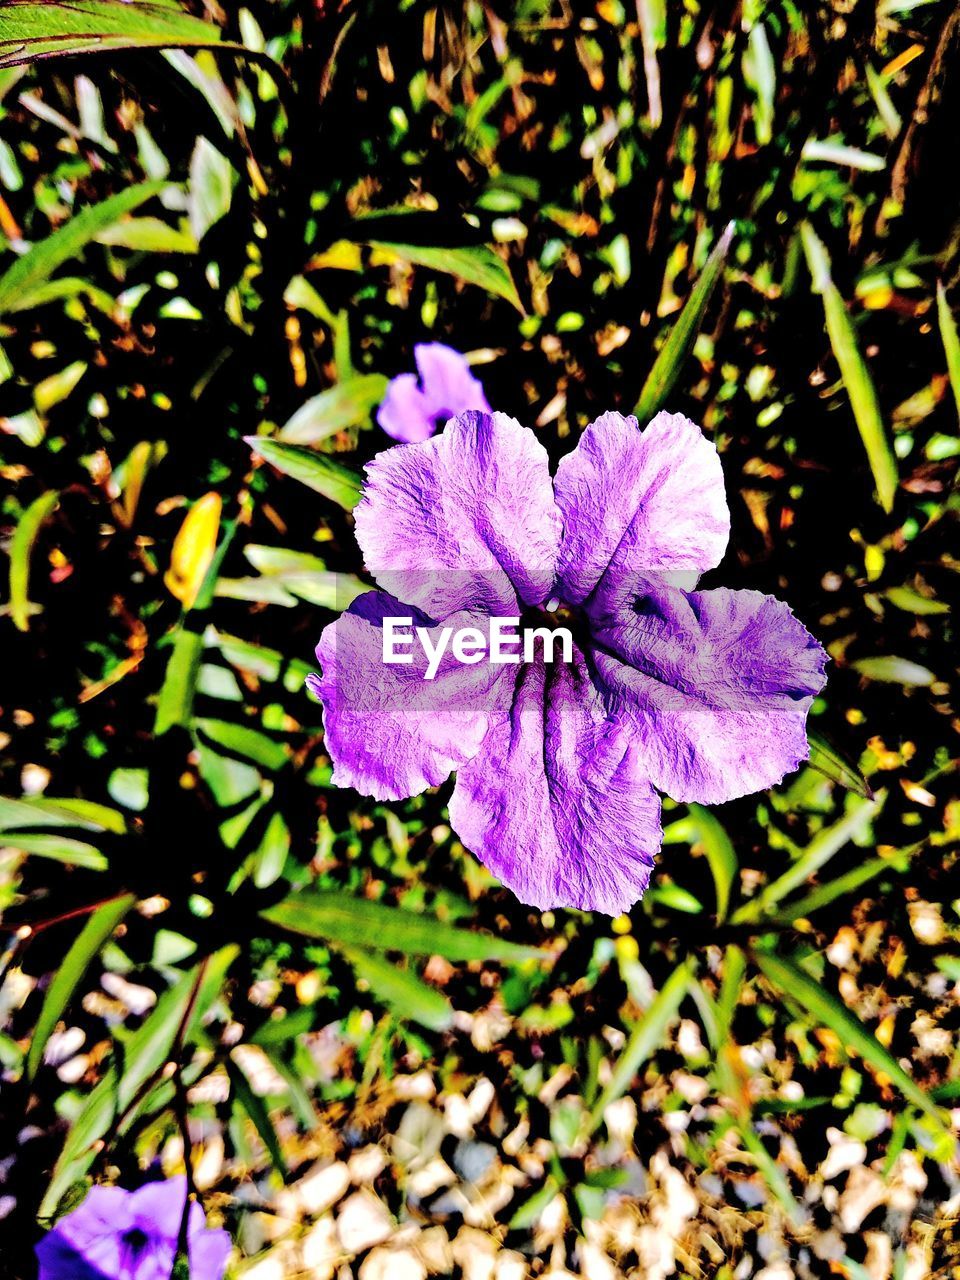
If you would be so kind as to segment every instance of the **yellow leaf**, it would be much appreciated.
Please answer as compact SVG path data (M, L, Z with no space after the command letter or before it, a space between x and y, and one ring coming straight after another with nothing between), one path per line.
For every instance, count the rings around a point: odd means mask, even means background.
M222 504L219 494L210 492L198 500L190 509L174 541L169 569L164 578L167 589L189 609L194 604L215 551L221 516Z

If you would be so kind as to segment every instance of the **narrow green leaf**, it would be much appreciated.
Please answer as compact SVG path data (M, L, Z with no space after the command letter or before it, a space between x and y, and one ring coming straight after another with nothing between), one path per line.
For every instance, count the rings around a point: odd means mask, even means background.
M891 511L898 483L897 463L883 419L873 380L859 347L856 332L843 300L830 274L830 261L826 248L809 223L802 222L800 230L814 291L822 296L828 335L865 449L880 501L885 511Z
M195 236L189 231L174 227L156 217L138 217L125 219L106 227L95 236L97 243L143 252L197 253L198 245Z
M199 243L210 228L228 213L232 199L234 174L230 161L202 135L197 140L190 161L187 208L191 232L195 241Z
M901 874L909 868L909 854L899 852L891 856L869 859L825 884L818 887L803 897L792 901L782 910L765 918L764 924L776 927L791 924L797 920L807 918L815 911L857 890L870 881L885 873Z
M301 446L282 442L274 438L259 436L244 437L252 449L281 472L297 480L349 511L355 507L361 495L361 478L353 471L329 456Z
M813 876L841 849L852 840L865 834L870 824L882 809L887 795L881 791L872 801L854 797L850 799L848 810L842 818L816 835L788 869L754 898L737 910L732 918L734 923L755 922L767 915L782 899Z
M123 816L108 806L73 798L62 798L42 796L27 796L16 799L0 796L0 832L18 828L47 828L70 827L99 831L110 831L121 835L127 827Z
M365 241L372 248L393 254L409 263L449 274L505 300L524 315L524 310L508 267L496 252L487 246L470 246L459 248L435 247L380 240Z
M42 524L51 515L59 500L59 492L48 490L26 508L19 520L10 545L10 560L9 579L11 616L18 630L27 631L29 627L29 616L40 611L40 607L31 603L28 597L31 554Z
M946 356L949 379L958 413L960 415L960 337L957 326L947 300L945 289L941 280L937 283L937 306L939 329Z
M254 857L253 880L257 889L265 889L275 883L283 873L290 847L291 839L289 828L280 812L274 812L270 818L266 831Z
M810 139L804 145L801 152L802 160L815 161L856 168L866 171L882 171L887 165L882 156L862 151L861 149L830 140L818 140Z
M176 1043L190 1044L202 1020L222 991L228 971L240 949L231 945L217 952L202 966L197 966L181 976L159 999L154 1009L137 1030L125 1038L123 1049L123 1074L118 1080L117 1067L113 1065L86 1099L80 1112L69 1131L38 1213L40 1219L51 1218L64 1194L89 1168L105 1135L119 1124L132 1106L134 1115L139 1114L146 1085L160 1073Z
M0 8L0 67L8 67L51 57L91 52L154 47L206 47L219 43L220 31L216 26L187 14L178 5L158 0L7 0Z
M527 1231L538 1223L549 1204L553 1201L560 1190L560 1184L554 1176L548 1175L541 1187L524 1201L514 1213L509 1222L509 1230Z
M105 870L109 866L106 857L92 845L70 837L48 834L23 834L19 832L6 832L2 838L2 843L21 852L92 870Z
M386 1003L402 1018L412 1020L429 1029L440 1032L447 1030L453 1023L453 1009L448 999L410 970L401 968L382 957L357 947L342 945L337 947L350 963L358 978L366 982L377 999Z
M631 1034L612 1072L609 1080L590 1112L590 1132L594 1131L602 1121L606 1107L628 1091L641 1065L664 1043L668 1028L688 991L693 974L693 960L677 966L651 1004Z
M165 189L167 185L164 181L149 181L129 187L95 205L86 207L50 236L32 246L30 250L12 264L0 279L0 314L23 310L34 305L36 292L48 283L54 271L64 263L78 256L87 244L136 208ZM0 11L0 31L2 31L3 15L10 6L4 6ZM33 4L32 8L46 7Z
M277 438L288 443L307 445L315 445L344 429L363 423L384 397L388 382L384 375L374 373L351 377L307 400L281 429Z
M290 931L337 944L356 945L387 951L393 950L413 955L439 955L453 961L496 960L518 963L528 960L548 958L543 951L511 942L501 937L474 932L443 923L433 916L415 914L406 910L329 891L309 891L293 895L260 913L264 918Z
M216 719L202 718L196 721L196 728L214 743L231 753L252 761L271 771L279 770L286 764L289 757L285 747L261 732L249 726Z
M867 781L853 763L847 759L830 744L824 736L812 730L808 730L808 741L810 748L809 765L832 781L866 799L872 799L873 793Z
M736 226L732 221L727 226L711 253L678 318L660 350L641 391L634 413L642 425L650 420L665 403L682 372L700 331L709 302L721 278Z
M900 684L906 687L925 687L934 683L937 677L927 668L907 659L893 655L862 658L851 663L852 668L861 675L874 681Z
M757 951L754 956L756 964L771 985L788 996L816 1021L834 1031L848 1049L853 1051L876 1070L882 1072L892 1080L907 1099L932 1119L941 1133L947 1131L934 1103L901 1066L899 1062L850 1011L846 1006L796 964L766 951Z
M716 897L716 909L718 921L725 921L729 905L730 893L739 868L737 856L729 835L711 811L697 804L689 804L689 810L696 828L698 840L704 850L714 881Z
M950 605L944 601L922 595L911 588L904 586L890 588L883 594L897 609L920 616L930 616L946 614L950 612Z
M247 1077L232 1057L228 1057L226 1063L234 1101L240 1105L247 1114L254 1125L270 1157L273 1167L279 1171L285 1181L289 1173L281 1143L270 1117L267 1106L263 1098L254 1091Z
M91 915L60 964L48 989L31 1041L27 1059L27 1077L32 1080L40 1065L46 1045L60 1018L91 963L135 902L135 895L127 894L105 903Z

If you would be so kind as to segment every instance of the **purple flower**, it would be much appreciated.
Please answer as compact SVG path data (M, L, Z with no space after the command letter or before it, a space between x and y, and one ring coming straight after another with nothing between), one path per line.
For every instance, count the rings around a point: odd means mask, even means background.
M411 373L400 374L391 380L377 414L377 422L387 434L401 442L424 441L449 419L468 410L490 411L482 386L471 373L467 362L462 354L441 343L415 344L414 352L419 378Z
M635 419L608 412L592 424L551 480L546 453L532 432L505 415L470 412L459 416L435 439L386 450L370 462L364 496L356 511L356 533L368 568L382 589L361 596L322 636L317 652L323 674L308 681L324 705L325 736L335 782L379 799L407 798L458 774L448 813L460 838L522 901L544 909L561 905L618 914L643 895L661 839L657 789L680 801L719 803L774 784L808 757L805 716L824 679L825 652L783 603L754 591L693 591L699 574L720 562L729 537L729 516L717 450L687 418L662 412L641 432ZM521 626L567 624L572 636L568 661L550 663L542 649L516 665L467 661L447 648L429 669L444 628L492 630L497 617L521 618ZM401 665L384 661L395 619L405 616L420 628Z
M131 1193L117 1187L93 1186L79 1207L61 1219L35 1248L39 1264L38 1280L169 1280L174 1266L187 1191L186 1178L181 1176L164 1181L152 1182ZM191 1280L222 1280L232 1243L225 1230L206 1230L203 1209L194 1202L189 1210L188 1247Z

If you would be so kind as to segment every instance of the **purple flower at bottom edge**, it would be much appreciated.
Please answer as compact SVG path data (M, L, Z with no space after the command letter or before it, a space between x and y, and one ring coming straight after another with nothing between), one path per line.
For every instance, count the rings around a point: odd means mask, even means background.
M179 1232L187 1193L186 1178L180 1175L165 1181L152 1182L131 1193L118 1187L93 1186L79 1207L63 1217L35 1248L39 1265L38 1280L170 1280L176 1257ZM188 1247L191 1280L222 1280L232 1243L226 1231L206 1229L203 1210L196 1202L190 1206L188 1225Z
M723 557L730 530L718 451L688 418L660 412L642 432L634 418L608 412L588 427L551 479L546 452L531 431L503 414L461 414L432 440L388 449L368 464L364 496L356 511L356 534L368 568L381 588L358 598L323 634L316 652L323 672L307 681L323 704L326 748L334 764L333 781L379 799L408 798L457 774L448 815L461 840L520 900L543 909L564 906L618 914L645 891L661 840L659 790L683 802L719 803L775 784L807 758L806 714L824 679L825 652L781 601L750 590L686 590ZM491 617L520 617L530 624L568 619L575 641L569 661L549 664L540 656L519 665L465 664L446 652L431 681L418 645L407 666L383 663L384 618L412 617L434 644L442 627L489 626Z
M391 380L377 414L378 425L394 439L403 442L428 440L448 419L468 410L491 411L481 383L473 376L464 355L445 345L435 342L415 345L414 354L419 376L409 373L398 375Z

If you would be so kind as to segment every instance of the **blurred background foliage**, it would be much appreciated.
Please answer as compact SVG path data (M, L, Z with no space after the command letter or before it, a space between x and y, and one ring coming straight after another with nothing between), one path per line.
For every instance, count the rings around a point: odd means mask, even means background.
M950 1214L960 1085L956 602L960 373L958 13L944 0L568 3L558 0L314 4L256 0L242 7L80 1L0 4L0 394L2 530L10 574L3 607L0 1063L2 1272L25 1277L36 1229L74 1201L87 1181L184 1167L238 1241L236 1266L333 1276L295 1254L308 1210L275 1209L308 1167L378 1145L388 1154L363 1183L394 1225L482 1230L538 1275L549 1264L596 1275L730 1274L740 1264L862 1276L957 1274ZM628 919L532 912L503 891L450 834L441 791L387 807L332 788L317 707L302 688L320 630L366 582L350 524L363 463L388 443L372 420L385 386L427 338L467 351L492 404L533 426L556 461L598 411L668 406L700 421L721 450L735 531L717 580L782 596L831 652L830 682L815 706L816 761L771 793L712 810L666 805L664 848L651 890ZM410 1172L435 1156L483 1201L482 1213L421 1191ZM348 1241L342 1217L335 1266L363 1256L374 1237ZM685 1218L665 1195L674 1174L697 1194ZM600 1231L627 1204L639 1237ZM648 1226L668 1252L653 1266L638 1240Z

